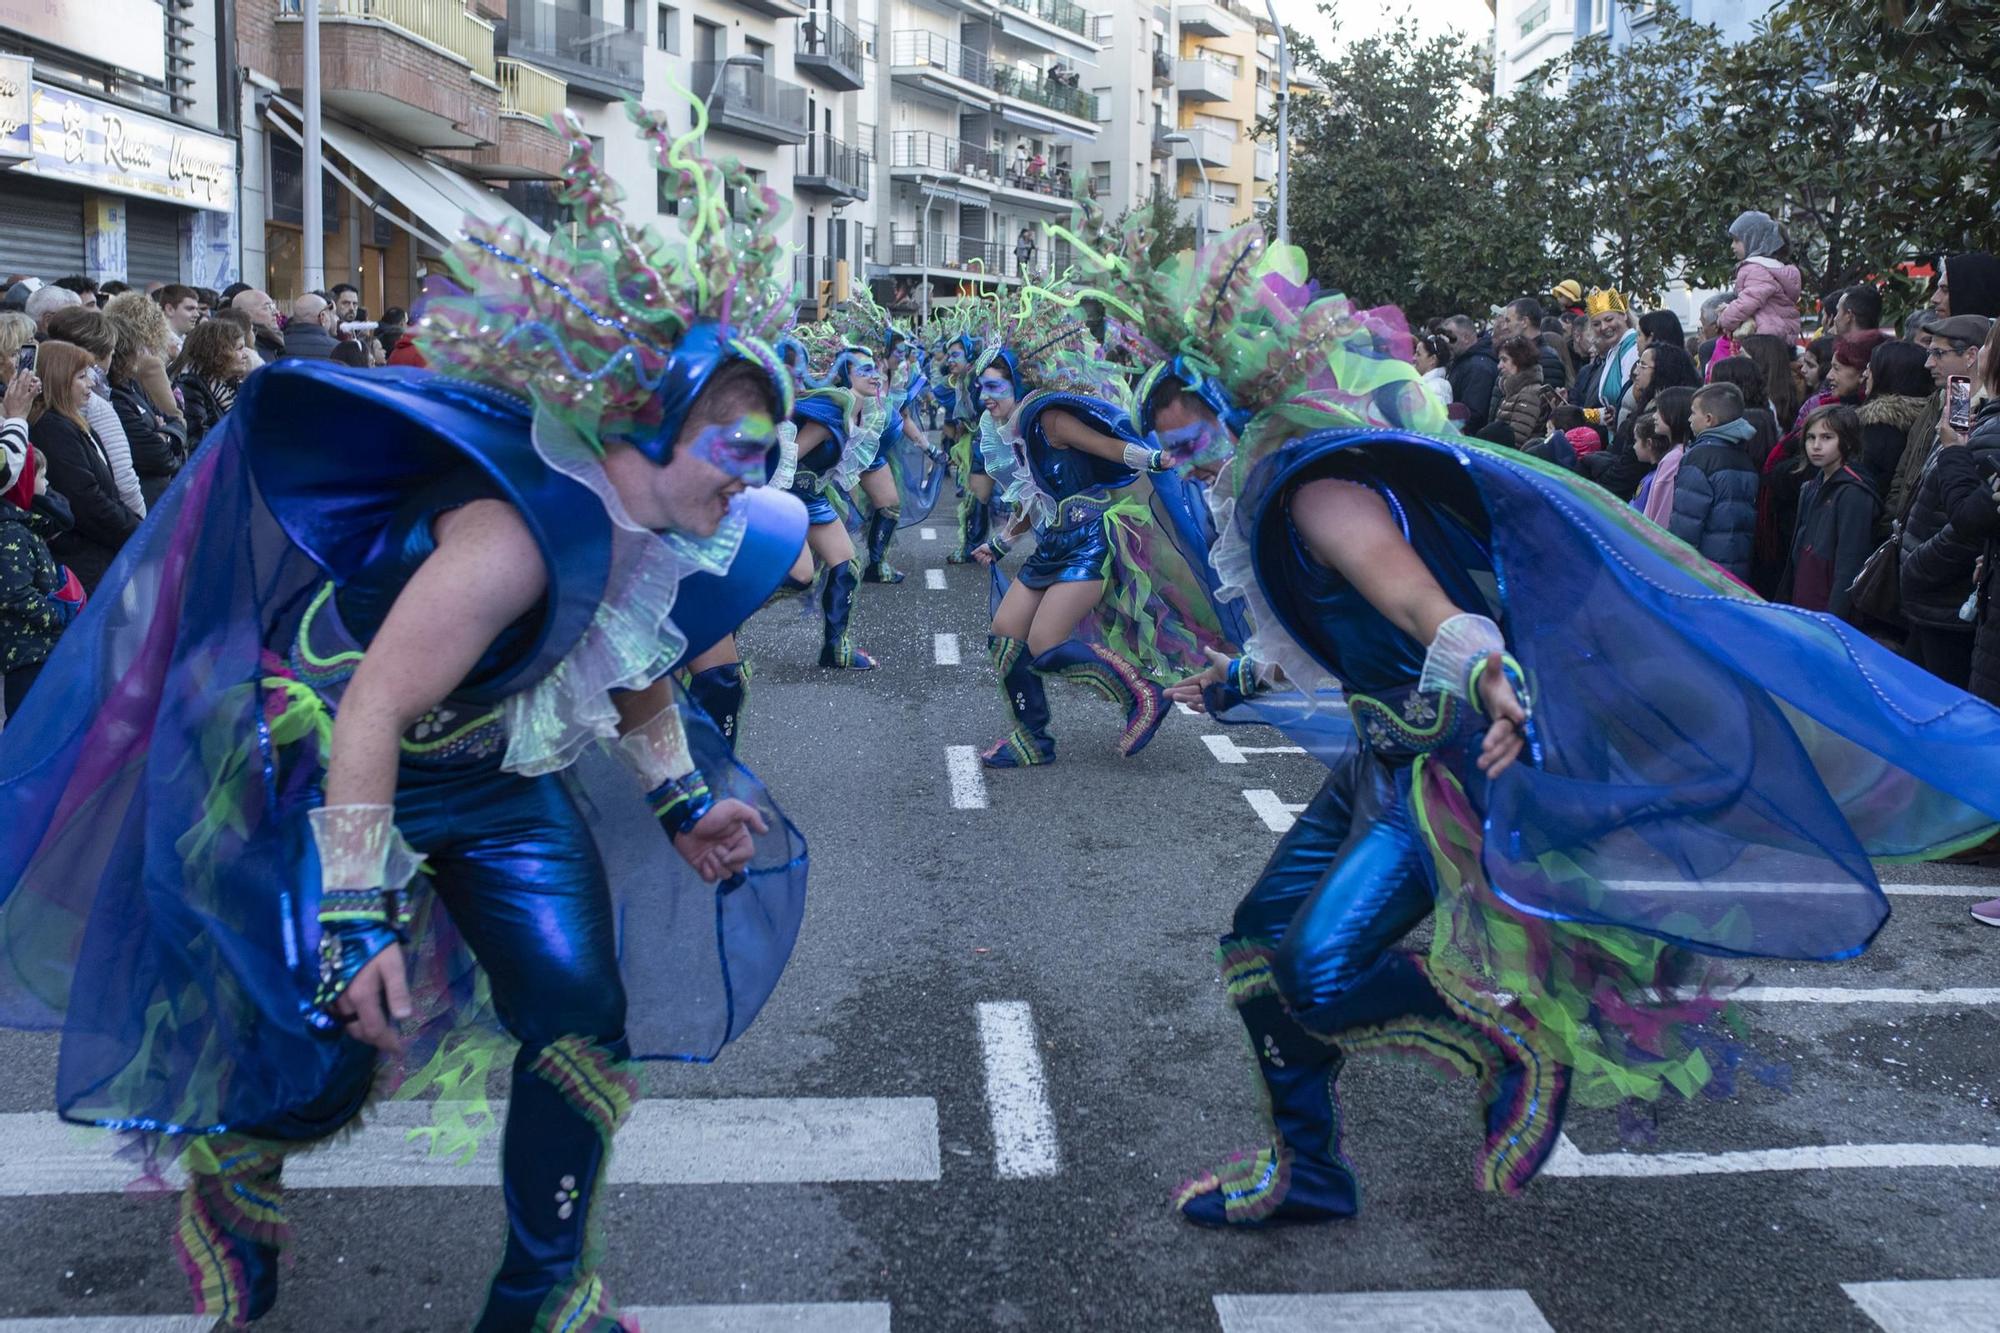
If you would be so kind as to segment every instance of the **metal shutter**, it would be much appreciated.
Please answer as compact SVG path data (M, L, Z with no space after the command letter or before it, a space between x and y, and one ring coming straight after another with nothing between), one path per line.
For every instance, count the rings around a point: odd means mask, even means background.
M37 182L18 173L8 173L0 182L0 278L13 273L32 275L47 281L84 271L83 194Z
M131 199L126 202L127 230L127 281L135 286L150 282L177 283L181 281L180 235L183 209L147 200Z

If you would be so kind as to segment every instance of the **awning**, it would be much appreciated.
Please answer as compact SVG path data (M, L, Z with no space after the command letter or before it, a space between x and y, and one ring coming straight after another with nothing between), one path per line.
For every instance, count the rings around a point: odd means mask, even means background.
M1003 103L995 109L999 119L1008 124L1042 134L1095 142L1096 130L1081 131L1072 125L1063 124Z
M1055 45L1061 48L1061 57L1070 63L1096 67L1099 48L1079 36L1072 37L1065 32L1060 35L1050 27L1040 25L1008 13L1003 9L999 15L1002 31L1017 40L1039 46Z
M322 120L322 143L379 187L372 193L327 163L325 171L372 210L421 239L444 248L462 237L464 217L469 213L492 225L510 221L538 239L546 239L546 233L496 194L411 151L380 141L342 123ZM269 122L296 143L304 143L299 129L287 117L303 122L301 109L282 99L273 98L270 105L284 109L285 116L272 115ZM377 207L377 198L386 198L411 214L421 226L415 228L399 216Z

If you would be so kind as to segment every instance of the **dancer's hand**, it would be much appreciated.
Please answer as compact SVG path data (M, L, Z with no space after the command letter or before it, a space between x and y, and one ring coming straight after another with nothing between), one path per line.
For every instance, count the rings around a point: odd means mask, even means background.
M990 543L981 543L972 552L973 560L982 565L991 566L999 559L998 555Z
M738 799L726 798L714 803L713 807L687 831L674 838L674 845L688 863L705 882L715 883L737 873L747 866L754 852L753 836L767 831L768 823L754 807Z
M1489 657L1486 669L1480 673L1479 691L1484 712L1492 721L1482 744L1477 766L1488 779L1496 778L1517 759L1523 747L1527 714L1503 669L1500 654L1496 653Z
M414 1015L406 983L402 947L392 942L367 962L329 1008L349 1036L389 1053L398 1053L403 1046L398 1024Z
M1195 675L1176 682L1164 691L1169 699L1199 713L1206 711L1202 691L1207 686L1222 683L1227 677L1231 661L1230 657L1211 648L1204 648L1204 653L1210 664L1206 669Z

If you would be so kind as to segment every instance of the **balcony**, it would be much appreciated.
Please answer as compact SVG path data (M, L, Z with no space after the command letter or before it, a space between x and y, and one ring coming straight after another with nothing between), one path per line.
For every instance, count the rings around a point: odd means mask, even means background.
M1175 87L1182 100L1200 102L1231 101L1237 76L1230 68L1216 61L1201 57L1179 59L1177 66Z
M1175 145L1166 141L1167 137L1176 131L1164 125L1155 124L1152 129L1150 155L1153 159L1164 160L1173 156Z
M1175 61L1164 51L1154 51L1151 56L1152 70L1152 85L1157 88L1165 88L1174 86L1176 76Z
M1070 213L1074 206L1074 180L1070 166L1065 163L1047 163L1039 172L1025 166L1013 166L1004 173L1001 186L1013 201L1061 215Z
M891 170L911 173L956 174L989 183L997 182L1002 174L998 151L931 132L900 130L891 133Z
M1254 178L1259 181L1271 181L1277 179L1278 169L1278 153L1276 149L1259 145L1256 149L1254 171Z
M805 17L808 12L805 0L734 0L736 7L751 13L774 18L794 18Z
M757 69L723 62L696 62L692 69L694 89L715 89L709 100L709 126L714 133L731 133L772 143L799 144L805 141L810 130L807 89Z
M426 148L477 148L496 142L500 131L500 94L496 82L495 25L470 13L461 0L316 0L321 21L320 58L322 105L400 142ZM274 73L282 88L296 95L303 87L302 21L304 0L281 0L273 35Z
M919 29L892 32L890 57L891 75L933 93L985 106L991 87L991 66L986 56L938 33Z
M566 145L551 126L551 120L561 114L566 107L567 86L564 80L517 59L502 56L496 61L500 97L499 140L488 147L450 153L481 178L499 180L546 180L559 178L567 158Z
M565 77L570 91L605 102L638 95L643 89L643 40L638 32L545 0L508 0L508 52L513 56L526 58Z
M1040 19L1045 22L1080 36L1087 36L1089 27L1088 16L1083 8L1069 0L999 0L1003 5Z
M1256 117L1261 120L1270 117L1276 112L1276 91L1267 85L1261 85L1256 89L1254 105Z
M814 14L797 29L794 65L799 73L835 90L860 91L865 85L860 37L845 24L822 14Z
M1181 162L1197 161L1206 167L1228 167L1234 162L1235 136L1207 126L1182 127L1177 133L1186 136L1188 142L1174 143L1176 161Z
M794 189L800 193L810 193L853 200L866 200L869 196L873 162L871 155L823 133L814 133L795 149Z
M1195 194L1181 197L1177 202L1177 212L1181 219L1209 235L1217 235L1228 230L1230 226L1231 206L1219 199L1207 198Z
M1185 0L1176 6L1176 15L1180 31L1185 35L1201 37L1225 37L1238 32L1237 22L1223 6L1210 0Z
M1045 72L1037 78L1012 67L994 67L991 71L991 86L1002 95L1095 125L1097 118L1097 100L1095 95L1065 83L1053 82Z
M916 227L892 227L888 267L947 269L999 279L1008 276L1013 256L1003 243L978 238L957 236L938 230L925 231Z

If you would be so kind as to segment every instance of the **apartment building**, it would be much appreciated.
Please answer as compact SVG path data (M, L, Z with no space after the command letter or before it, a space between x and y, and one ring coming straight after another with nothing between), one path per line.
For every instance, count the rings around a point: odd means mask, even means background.
M1539 66L1568 52L1579 39L1595 36L1608 40L1615 49L1646 38L1663 9L1670 9L1697 22L1716 25L1725 41L1741 42L1753 35L1755 24L1773 8L1776 0L1494 0L1495 96L1504 96L1513 91Z
M1185 0L1174 7L1179 42L1175 70L1178 118L1172 144L1177 174L1175 194L1183 201L1183 213L1210 235L1250 220L1270 194L1277 175L1275 144L1255 139L1256 124L1274 111L1278 84L1278 36L1267 16L1232 0Z
M73 274L134 283L183 282L220 287L235 280L238 268L236 105L226 27L232 5L222 0L38 0L0 5L0 270L52 279Z
M1092 152L1091 189L1113 214L1147 201L1156 192L1175 194L1174 146L1168 139L1177 130L1179 113L1176 29L1172 5L1135 3L1118 6L1096 18L1105 42L1094 91L1098 101L1102 132Z
M879 0L874 48L887 77L877 80L871 100L878 152L876 220L868 273L893 310L918 311L936 298L1018 283L1067 264L1066 247L1049 236L1049 225L1066 220L1101 127L1095 79L1103 49L1089 14L1072 0Z

